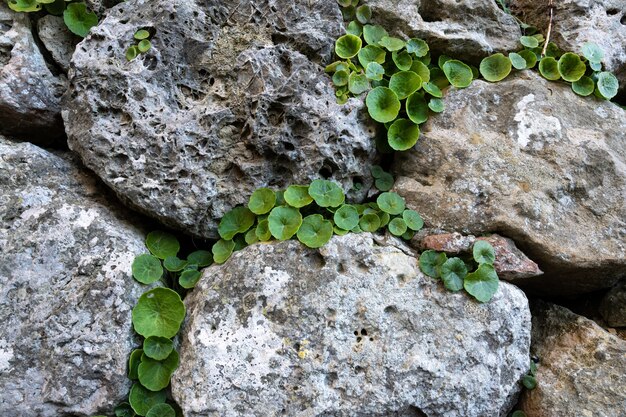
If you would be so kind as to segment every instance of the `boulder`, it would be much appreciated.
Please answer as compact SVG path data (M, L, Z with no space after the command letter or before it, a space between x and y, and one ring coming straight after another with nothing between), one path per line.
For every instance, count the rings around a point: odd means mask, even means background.
M608 291L600 303L599 310L603 318L610 327L626 327L626 281L623 281Z
M0 137L0 322L0 415L27 417L83 416L108 413L127 395L130 385L126 375L126 364L129 353L137 344L131 328L131 310L142 291L130 276L131 263L136 255L145 251L142 232L116 210L114 200L66 154L53 154L27 143L12 143Z
M537 302L532 304L532 343L531 352L539 357L540 363L536 377L538 382L537 388L531 391L525 390L520 401L520 407L528 416L537 417L570 416L609 417L623 416L626 411L626 341L609 333L590 320L575 314L563 307L542 302Z
M46 49L50 54L54 63L66 73L68 72L71 58L76 46L79 42L80 38L72 34L66 26L62 17L51 15L46 15L37 20L37 31L39 38Z
M369 167L375 158L374 130L367 125L361 101L356 99L346 106L336 105L333 85L319 63L330 61L335 38L342 33L342 16L335 0L313 3L307 0L289 0L248 2L184 0L132 0L116 6L74 53L69 96L63 111L70 148L79 153L86 164L127 203L166 224L197 236L216 237L216 220L235 205L245 203L254 190L263 186L281 187L322 177L336 180L354 198L362 198L370 183ZM124 52L133 42L133 34L142 27L155 32L151 50L128 63Z
M589 41L598 44L604 51L603 65L606 70L614 72L620 81L622 94L626 94L626 11L623 0L562 0L554 2L554 15L551 38L563 51L571 51L581 54L582 46ZM543 33L547 33L550 9L548 1L524 0L512 0L508 3L513 13L520 17L523 21L536 27Z
M530 318L526 296L514 286L503 282L490 303L480 304L464 293L450 293L438 282L420 273L415 252L397 239L380 240L369 234L351 234L334 238L320 250L309 249L295 241L253 245L233 255L226 264L205 269L199 285L185 300L188 314L181 336L181 365L172 379L172 395L188 417L214 415L229 417L242 416L362 416L367 417L433 415L458 416L505 416L515 402L521 386L518 382L528 369Z
M476 81L468 88L462 90L450 89L446 97L446 111L431 118L423 127L423 135L414 149L396 155L395 172L399 177L395 189L406 198L409 206L420 212L430 227L447 231L478 235L495 232L509 238L545 272L543 276L527 279L523 285L529 290L544 294L563 295L579 294L609 287L626 274L626 222L626 112L612 103L574 94L569 86L545 80L534 72L525 71L499 83Z
M50 144L63 135L60 100L66 88L67 82L65 76L56 72L55 68L48 66L32 35L30 19L27 13L17 13L9 9L6 2L0 2L0 133L27 138L32 142Z
M388 28L392 28L396 35L421 38L428 42L432 50L476 64L484 57L494 53L512 51L518 48L521 30L514 17L502 11L493 0L368 0L367 4L372 7L374 21Z

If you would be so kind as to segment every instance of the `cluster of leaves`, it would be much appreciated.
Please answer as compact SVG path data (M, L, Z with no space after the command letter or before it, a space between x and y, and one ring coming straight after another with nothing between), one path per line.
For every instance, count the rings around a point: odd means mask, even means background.
M537 386L536 374L538 366L538 358L531 358L529 371L522 379L522 383L524 387L529 390L534 390ZM509 417L527 417L527 415L524 411L516 410L511 413Z
M130 46L127 50L125 55L127 60L130 61L134 60L137 56L150 50L152 46L151 41L152 37L154 36L154 32L147 29L139 29L134 35L135 44Z
M98 19L95 13L88 11L86 4L84 2L69 0L7 0L8 6L13 10L19 12L38 12L43 9L53 15L62 16L66 25L71 32L81 37L85 37L91 28L98 24Z
M275 191L268 188L260 188L253 193L247 205L236 207L224 215L219 224L218 231L221 239L213 245L212 251L215 263L224 263L233 252L253 243L269 241L273 239L281 241L296 238L307 247L318 248L326 244L335 235L344 235L348 233L375 232L385 227L394 235L409 239L423 227L423 221L417 212L406 209L405 200L397 194L388 191L393 185L393 178L379 167L374 167L373 171L377 180L377 184L385 191L380 194L375 202L363 204L346 204L344 191L335 183L327 180L315 180L309 185L292 185L285 190Z
M477 240L473 246L472 256L448 258L445 253L429 250L422 253L419 259L419 263L421 271L430 277L442 280L445 287L454 293L463 289L479 301L484 303L489 301L497 291L499 284L499 278L493 264L495 260L495 252L493 247L487 242L483 240Z

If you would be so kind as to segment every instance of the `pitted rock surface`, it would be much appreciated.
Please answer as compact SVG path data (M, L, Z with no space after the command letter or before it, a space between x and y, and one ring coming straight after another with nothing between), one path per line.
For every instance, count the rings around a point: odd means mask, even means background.
M612 286L626 271L626 112L612 103L574 94L569 86L547 81L529 70L498 83L477 81L464 90L451 89L446 97L446 110L426 123L417 146L411 151L397 154L395 164L397 176L396 190L406 198L408 205L422 214L428 226L445 231L479 235L496 232L513 239L519 248L540 266L545 275L525 280L524 286L541 293L559 295L583 293Z
M109 413L128 393L130 383L126 376L127 357L137 343L131 328L131 309L143 290L130 276L131 263L137 254L145 252L142 232L136 228L117 211L98 185L66 154L55 155L27 143L12 143L0 137L0 298L0 416L40 417L81 416Z
M235 205L245 203L252 192L262 186L282 187L296 183L306 183L321 176L334 179L348 192L358 183L363 183L362 191L350 191L352 197L361 198L370 184L369 167L374 161L374 130L368 127L361 100L354 100L346 106L337 106L333 87L321 64L331 58L335 38L342 33L343 19L335 0L266 0L258 2L158 0L154 1L135 0L123 3L110 10L104 20L80 46L74 54L70 93L63 112L71 149L79 153L85 163L126 202L167 224L198 236L216 237L216 220ZM123 56L137 29L143 26L155 31L150 51L130 63Z
M334 238L320 250L308 249L296 241L253 245L235 253L227 263L205 269L199 285L185 300L189 314L181 334L181 365L172 379L172 394L187 416L305 416L367 417L431 415L449 416L506 416L520 391L519 379L527 370L530 338L530 318L527 299L518 288L503 282L490 303L480 304L463 293L449 293L440 283L421 274L416 257L410 248L396 239L376 240L369 234L352 234Z

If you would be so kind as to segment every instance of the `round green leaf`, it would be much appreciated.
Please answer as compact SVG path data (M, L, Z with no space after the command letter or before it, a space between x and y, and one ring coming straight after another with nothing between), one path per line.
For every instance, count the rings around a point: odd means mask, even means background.
M341 87L347 85L349 81L349 72L346 70L340 70L335 73L332 78L333 84L338 87Z
M194 264L200 267L205 267L211 265L213 262L213 257L210 251L202 250L197 250L188 255L187 260L189 264Z
M289 186L285 192L284 196L286 203L293 207L300 208L308 205L313 202L313 198L308 194L309 186L293 185Z
M481 74L487 81L494 82L500 81L505 78L510 74L512 68L511 61L501 53L498 53L483 59L479 68Z
M342 189L334 182L326 180L314 180L309 187L309 194L320 207L338 207L344 202L345 196Z
M359 6L356 10L356 17L358 21L362 24L366 24L370 20L372 16L372 12L370 7L366 5L361 5L363 6Z
M520 39L521 44L526 47L529 48L536 48L539 46L539 42L535 37L531 36L522 36Z
M179 259L177 256L171 256L167 258L163 261L163 265L167 271L174 272L178 272L183 270L187 264L187 261Z
M464 287L466 291L480 302L488 302L497 291L499 284L498 276L493 266L485 263L480 265L476 271L467 275L464 281Z
M143 354L143 349L134 349L131 353L129 358L128 369L128 379L138 379L138 367L141 361L141 358Z
M586 72L586 66L585 64L578 55L570 52L569 52L562 55L559 60L557 68L561 76L565 81L572 82L578 81Z
M388 173L383 173L380 178L377 178L375 182L375 187L382 192L391 190L394 184L394 179L392 175Z
M269 224L268 220L263 220L258 223L255 233L255 234L258 239L263 242L269 241L271 238L271 233L269 229Z
M220 264L224 263L230 257L232 253L235 248L235 242L231 240L220 239L219 241L214 244L212 248L212 252L215 263Z
M88 11L85 3L80 2L78 3L72 3L68 4L63 14L65 24L71 32L81 37L85 37L93 26L98 25L98 19L95 13L89 12Z
M424 222L421 216L416 211L412 210L406 210L401 214L409 229L414 231L418 231L422 229Z
M128 47L125 56L127 60L127 61L131 61L136 58L139 54L140 52L137 46L135 45Z
M147 39L150 37L150 33L146 30L144 29L140 29L134 34L134 38L137 40L142 40Z
M431 99L428 104L428 106L433 112L440 113L444 111L445 109L445 104L443 100L439 98L431 98Z
M413 64L413 60L410 54L406 51L397 51L392 53L392 59L396 65L399 70L403 71L407 71L411 70Z
M150 336L144 340L143 347L143 351L146 356L155 360L163 360L167 358L172 352L174 347L173 343L170 339L162 337L154 336Z
M138 369L139 381L144 387L151 391L159 391L165 388L169 385L171 376L178 366L179 364L179 356L175 349L170 354L166 359L161 361L155 360L145 355L145 351Z
M380 166L376 165L370 167L370 171L373 177L375 178L379 178L386 172Z
M512 52L510 53L509 54L509 58L514 68L519 69L517 70L522 70L527 68L527 63L524 57L517 53Z
M265 214L269 212L274 206L276 202L276 196L275 192L268 188L260 188L255 190L251 196L248 205L249 210L253 213L259 215Z
M526 67L524 68L529 69L534 68L538 61L537 56L533 51L529 50L522 50L517 53L518 55L524 59L526 63Z
M347 7L351 6L352 2L352 0L337 0L338 4L342 7Z
M11 0L7 2L9 8L17 12L35 12L41 10L42 6L37 0Z
M475 261L480 264L493 264L495 260L495 251L492 245L487 242L483 240L478 240L474 243L473 250L473 256Z
M363 27L359 22L355 21L351 21L348 25L346 30L348 34L351 34L359 37L362 35Z
M385 72L384 67L381 65L375 62L371 62L367 65L366 72L366 77L371 80L374 81L381 81Z
M463 289L464 280L467 275L467 268L464 262L458 258L450 258L440 267L441 276L445 287L449 290L455 292Z
M298 240L308 247L311 248L319 248L326 244L331 238L333 234L333 227L332 222L325 220L323 216L318 214L308 216L303 220L302 224L297 232L297 236Z
M425 83L430 81L430 70L425 64L418 60L414 60L410 70L418 74L424 83Z
M401 218L396 218L392 220L391 220L388 225L388 229L393 235L398 236L402 236L407 230L407 225L405 221Z
M394 51L398 51L405 47L406 43L402 40L398 38L393 37L385 36L378 42L378 44L389 51L393 52Z
M219 223L218 230L219 235L225 240L231 240L237 234L246 232L254 224L255 216L253 212L248 207L236 207L225 214Z
M370 84L368 79L365 74L360 74L353 72L350 76L348 86L349 86L349 90L352 94L357 95L364 93L370 89Z
M185 316L185 307L179 295L171 289L158 287L151 290L143 294L139 299L132 312L132 320L135 331L139 334L145 337L156 336L170 338L176 335Z
M335 51L337 55L341 58L346 59L352 58L356 56L360 50L362 45L362 41L360 37L351 34L347 34L337 39L335 46Z
M438 57L438 67L443 70L443 67L446 62L450 60L452 60L452 58L444 54L443 54Z
M439 278L441 273L441 267L447 260L446 254L430 250L427 250L422 253L419 258L419 262L420 270L425 274L433 278Z
M539 71L543 77L549 80L557 80L561 77L558 68L558 62L552 57L545 57L540 60L539 65Z
M123 402L114 408L114 413L116 417L134 417L137 415L136 414L128 402Z
M406 104L406 111L409 118L413 123L420 124L426 122L428 118L428 106L426 101L422 95L416 92L407 98Z
M391 215L398 215L402 213L405 209L405 200L401 196L396 193L392 192L383 192L377 199L377 203L381 211L388 213Z
M596 63L600 63L604 57L604 54L601 48L597 44L593 43L585 43L582 48L583 55L588 61Z
M165 403L167 397L165 391L153 392L144 387L140 383L135 383L132 387L129 396L129 402L133 410L140 416L146 416L152 407L158 404Z
M163 269L160 260L154 256L149 254L144 254L136 257L133 262L131 268L133 277L139 282L145 284L150 284L159 280L163 274Z
M390 122L396 118L400 112L400 101L397 95L390 88L384 87L376 87L368 93L365 102L367 105L367 110L372 118L373 119L380 123L385 123Z
M258 242L259 240L257 236L256 235L256 228L252 228L246 233L245 237L245 241L247 245L251 245Z
M281 207L277 207L272 210L268 218L270 232L275 238L282 241L290 239L298 230L302 224L302 216L297 208L283 206Z
M589 65L592 70L597 72L602 70L602 63L593 62L589 62Z
M427 82L423 84L423 88L427 93L436 98L440 98L444 95L443 94L440 88L436 85L430 82Z
M415 56L419 58L423 57L427 55L429 51L429 46L424 40L420 39L413 38L408 41L406 46L409 53L415 54Z
M358 54L358 59L361 65L365 68L367 68L368 64L372 62L375 62L379 64L384 64L386 57L386 52L381 48L375 45L367 45L360 50Z
M363 36L367 44L372 45L376 45L383 38L388 36L388 32L382 27L378 25L365 25L363 28Z
M618 91L619 86L619 82L616 77L612 73L608 72L602 72L597 75L597 90L602 97L609 100L616 96Z
M388 133L388 141L391 148L397 151L406 151L414 146L419 138L420 132L418 125L409 120L400 118L396 120L389 128Z
M435 85L441 90L445 88L449 85L449 82L445 74L442 69L436 67L432 67L430 71L430 77L431 75L430 83Z
M169 404L163 403L162 404L158 404L152 407L146 415L146 417L176 417L176 412Z
M469 86L473 80L473 76L471 68L463 62L456 60L450 59L444 63L442 68L451 85L452 85L458 88L464 88Z
M138 50L142 53L144 53L151 49L152 45L150 41L146 39L142 40L137 44L137 46Z
M194 287L197 283L201 277L201 272L196 270L186 270L179 276L179 284L184 288L189 289Z
M346 62L342 61L337 61L325 67L325 72L329 73L333 73L337 71L344 70L348 71L349 69L348 65Z
M531 375L525 375L522 380L523 386L529 390L532 390L536 388L537 384L537 381L535 377Z
M176 237L170 233L159 231L153 231L148 234L146 240L146 245L151 253L155 256L161 259L164 259L170 256L175 256L180 249L180 245Z
M51 14L56 16L60 16L62 15L65 8L66 4L65 0L54 0L53 2L44 4L44 6L47 12Z
M380 218L375 214L371 213L369 214L364 214L359 222L359 227L362 231L367 232L374 232L379 229L381 222Z
M572 90L577 94L583 96L588 96L593 93L595 88L595 83L590 77L584 76L577 81L572 84Z
M390 80L389 87L392 91L396 93L397 97L401 100L406 98L418 90L422 87L422 81L420 77L415 73L411 71L402 71L393 75Z
M348 205L347 204L340 207L334 214L334 221L336 225L340 228L344 230L351 230L359 224L359 214L357 210L354 206Z
M556 59L557 59L561 56L563 52L560 49L555 43L551 42L549 42L547 47L545 56L552 57Z

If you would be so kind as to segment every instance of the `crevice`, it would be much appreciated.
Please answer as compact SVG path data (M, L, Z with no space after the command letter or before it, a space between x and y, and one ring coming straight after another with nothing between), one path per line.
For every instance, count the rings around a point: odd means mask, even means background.
M57 77L61 75L67 75L65 71L57 64L39 36L37 26L38 28L38 20L42 17L37 15L33 16L29 16L30 20L31 32L34 42L45 61L46 65L52 74L53 76Z

